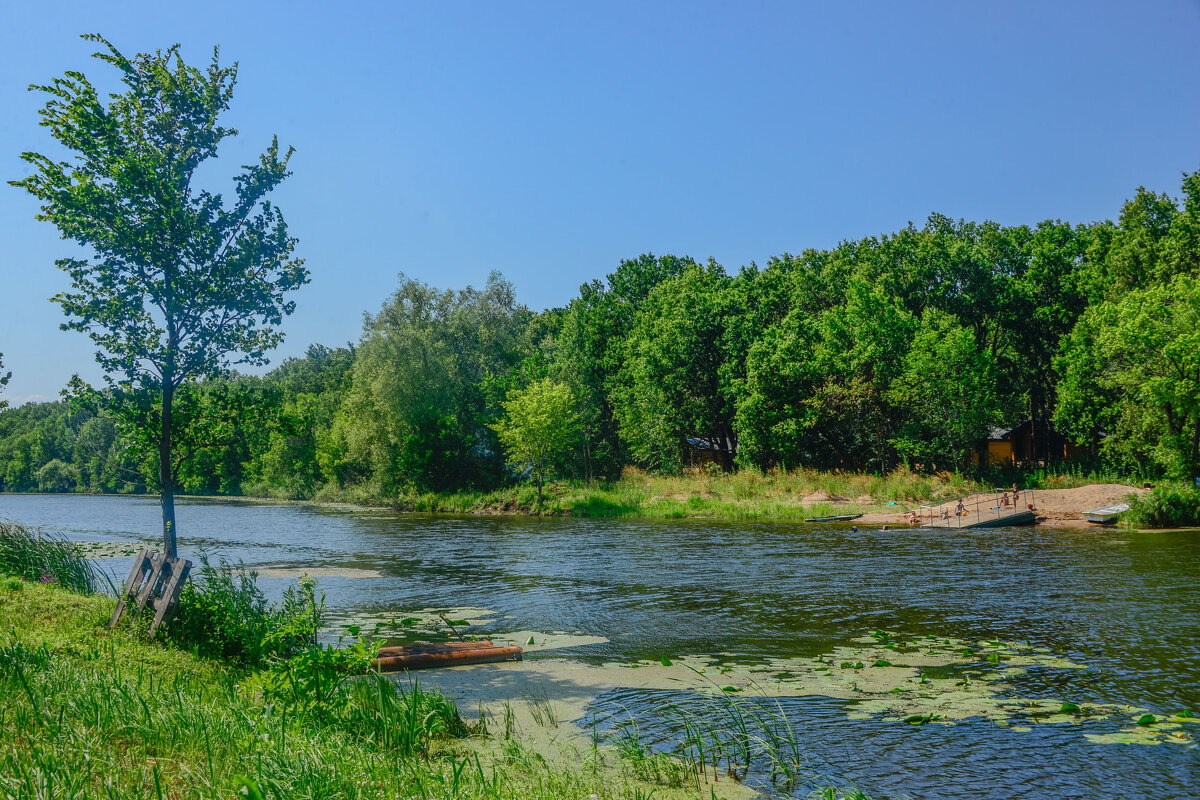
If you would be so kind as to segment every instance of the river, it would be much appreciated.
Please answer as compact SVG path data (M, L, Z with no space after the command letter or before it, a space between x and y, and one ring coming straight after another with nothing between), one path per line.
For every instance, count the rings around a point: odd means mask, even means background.
M594 664L712 655L725 662L794 661L819 657L877 630L913 637L1015 643L1059 658L1005 674L1003 696L1133 708L1163 717L1187 709L1200 716L1200 531L1137 532L1120 529L1061 530L1032 528L948 532L740 522L543 519L426 516L290 505L182 501L177 509L181 555L203 552L256 566L377 570L379 577L322 577L319 582L336 619L436 607L488 609L494 617L483 630L563 631L606 639L556 654ZM1117 733L1134 726L1119 714L1067 723L1018 725L979 716L944 724L906 724L879 714L848 716L846 699L801 697L777 700L798 732L814 767L836 782L853 782L873 797L1069 798L1200 797L1200 751L1193 742L1126 743ZM153 540L159 523L157 502L142 498L0 495L0 516L85 541ZM588 720L611 720L614 708L634 715L649 734L667 737L671 723L658 713L664 701L688 703L687 693L614 690L596 698ZM275 598L290 579L267 577L259 582ZM127 558L102 561L113 574L124 575L132 561ZM1195 739L1200 725L1179 728Z

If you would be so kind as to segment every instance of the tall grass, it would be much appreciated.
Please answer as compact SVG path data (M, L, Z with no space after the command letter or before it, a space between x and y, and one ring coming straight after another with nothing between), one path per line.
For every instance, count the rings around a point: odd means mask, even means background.
M85 557L77 545L58 536L43 532L35 533L18 523L0 519L0 571L31 581L52 582L79 594L90 595L102 590L105 580Z
M777 699L762 697L743 698L718 691L714 696L696 695L681 702L667 702L654 711L674 732L648 745L632 715L616 724L609 736L621 757L629 763L640 778L666 786L687 786L695 791L710 780L715 784L724 778L741 781L751 778L765 783L771 794L794 794L804 791L808 797L836 800L870 800L861 790L838 791L825 776L811 766L799 743L797 732Z
M316 637L324 616L324 600L315 595L315 581L302 579L299 585L286 589L281 605L275 606L268 602L257 584L255 572L240 564L236 566L223 559L216 566L203 554L180 595L176 616L164 631L163 636L198 655L242 666L263 668L274 659L287 658L316 643Z
M901 468L886 476L809 470L762 473L754 470L678 475L654 475L628 467L619 479L588 484L572 480L547 483L542 514L585 517L706 518L792 520L827 514L886 509L898 504L950 498L977 490L986 485L971 477L954 473L922 474ZM412 493L392 498L375 498L360 488L337 491L324 489L318 499L325 501L343 501L390 506L401 510L434 513L482 514L493 513L535 514L536 490L531 486L515 486L489 491L465 491L454 493Z

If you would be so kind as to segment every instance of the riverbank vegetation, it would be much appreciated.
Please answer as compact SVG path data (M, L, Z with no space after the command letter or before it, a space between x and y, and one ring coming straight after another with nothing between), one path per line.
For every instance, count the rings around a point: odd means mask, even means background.
M936 498L944 482L957 490L996 483L996 471L973 460L990 428L1029 418L1049 419L1080 448L1075 459L1052 473L1186 482L1200 472L1200 239L1200 171L1184 176L1181 199L1139 189L1115 220L1074 226L1060 221L1012 227L932 216L922 225L728 271L716 262L650 254L623 261L607 279L587 282L567 305L536 314L518 302L513 285L494 274L483 288L442 290L402 277L399 290L367 318L361 341L337 349L316 345L262 377L235 374L182 384L175 400L181 416L221 418L216 435L179 468L179 485L186 493L341 499L422 510L459 511L522 510L538 505L523 483L551 473L546 509L579 513L790 515L798 484L828 473L826 494L880 501ZM0 411L0 491L145 491L156 468L102 410L60 400ZM518 434L504 405L533 387L543 396L571 398L554 453L522 466L496 432ZM1004 481L1036 486L1040 472L1005 472ZM691 466L701 472L676 488L666 485ZM628 466L652 477L629 480Z
M210 797L289 798L295 797L546 798L576 797L627 798L719 797L733 785L737 797L749 794L735 783L709 783L707 771L749 769L750 740L739 749L712 746L686 757L700 745L695 735L680 744L681 759L672 759L624 736L616 749L585 746L546 758L515 739L509 725L489 736L487 719L466 720L452 701L437 692L367 672L372 649L361 643L348 648L323 647L311 639L323 608L308 585L292 602L293 616L261 603L252 575L231 581L229 568L205 566L198 590L206 602L185 607L168 637L150 641L136 619L111 631L106 626L116 601L109 595L76 593L47 573L32 581L10 573L31 550L46 549L48 561L70 549L52 541L28 536L31 545L0 538L0 774L0 793L13 798L104 796L116 798ZM260 652L282 633L294 646L261 660L191 645L195 629L185 621L190 612L204 613L210 628L229 629L225 642L261 636ZM269 622L249 633L233 613L249 600L251 617ZM798 760L776 759L781 777L799 782ZM76 552L74 571L92 569ZM820 798L843 796L822 788Z
M1139 494L1131 498L1129 511L1122 515L1122 522L1133 527L1148 528L1200 527L1200 487L1181 485L1156 486L1149 494Z

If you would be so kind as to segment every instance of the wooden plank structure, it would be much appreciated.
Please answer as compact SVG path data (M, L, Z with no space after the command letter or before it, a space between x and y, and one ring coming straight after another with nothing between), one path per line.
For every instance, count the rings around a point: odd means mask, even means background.
M170 621L176 610L178 599L192 566L190 561L179 558L169 559L162 553L145 548L138 555L109 624L110 628L115 627L127 609L127 602L133 602L135 614L140 614L148 605L155 613L149 632L151 637L161 625Z
M1031 490L1013 492L1003 489L996 489L990 492L980 492L960 498L956 504L944 504L937 507L923 506L915 513L921 527L938 528L976 529L1033 524L1036 520L1035 493Z
M489 640L427 643L381 648L373 664L380 672L388 672L435 667L514 661L522 660L522 648L515 645L495 645Z

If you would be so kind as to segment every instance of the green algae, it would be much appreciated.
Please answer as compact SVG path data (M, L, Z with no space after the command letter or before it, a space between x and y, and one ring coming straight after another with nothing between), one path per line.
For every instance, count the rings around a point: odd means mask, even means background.
M1034 698L1013 696L1014 679L1033 670L1089 670L1053 650L1024 643L995 640L970 641L933 635L909 636L894 632L876 631L814 657L766 659L740 664L737 657L726 653L716 657L675 657L672 662L702 678L698 691L718 693L736 687L767 696L819 695L847 700L848 720L874 719L920 726L933 724L952 725L979 718L1020 733L1044 725L1095 729L1131 713L1135 722L1150 714L1149 710L1120 705L1072 702L1059 698ZM1184 723L1196 723L1196 718L1159 716L1152 726L1135 724L1116 732L1087 731L1088 740L1137 744L1173 743L1192 745L1192 735L1180 729ZM702 684L709 674L718 674L731 685L711 688ZM894 659L903 653L903 663Z

